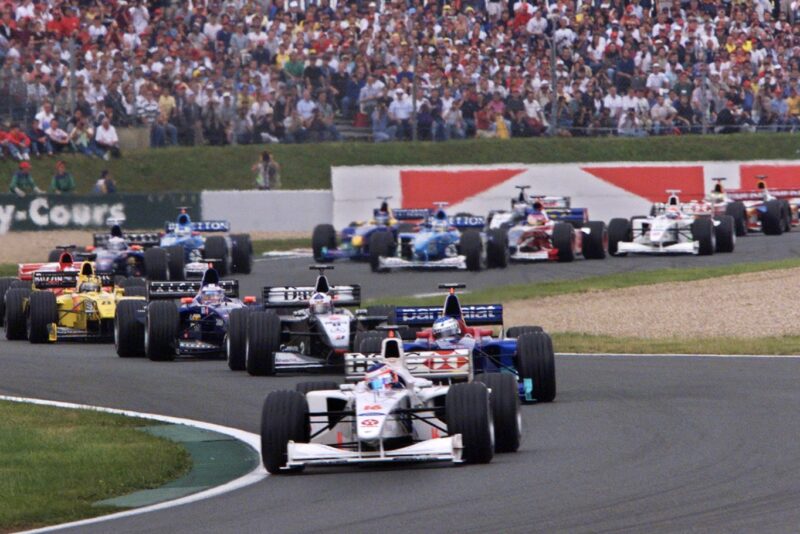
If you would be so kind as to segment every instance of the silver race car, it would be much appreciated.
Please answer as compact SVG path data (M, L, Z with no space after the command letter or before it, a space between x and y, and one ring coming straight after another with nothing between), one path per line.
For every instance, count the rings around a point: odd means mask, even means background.
M266 398L262 413L262 461L270 474L300 470L307 465L321 465L443 461L457 463L486 463L491 461L495 450L513 452L519 447L521 418L515 380L512 375L494 375L499 379L488 385L472 381L471 357L468 350L445 350L404 353L402 340L394 336L383 340L380 354L349 354L344 357L348 383L340 386L332 382L300 383L296 391L276 391ZM497 428L497 418L492 419L499 407L503 410L502 424L510 428Z

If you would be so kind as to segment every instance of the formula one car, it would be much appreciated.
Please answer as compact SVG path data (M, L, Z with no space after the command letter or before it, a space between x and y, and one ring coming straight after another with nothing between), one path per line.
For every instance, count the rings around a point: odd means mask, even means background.
M245 368L252 375L272 375L278 372L296 371L341 367L343 355L349 351L357 334L387 321L393 310L380 306L352 312L344 307L356 307L360 305L360 285L331 286L324 272L334 267L325 265L314 265L309 268L320 272L315 285L306 287L264 287L263 292L263 310L249 314L246 331L230 331L230 340L237 345L246 346Z
M555 362L551 338L538 326L511 327L496 338L492 329L485 326L503 326L503 306L499 304L461 306L454 290L464 288L465 284L440 284L439 288L449 290L443 307L396 307L396 324L414 327L426 327L416 333L416 340L404 343L405 352L464 349L471 355L475 372L488 373L512 373L517 379L519 396L525 402L551 402L556 396ZM364 354L371 352L371 338L365 338L358 350Z
M756 232L760 231L767 235L780 235L785 232L791 231L792 226L800 225L800 190L768 190L766 183L765 176L758 176L757 190L725 190L722 183L726 178L714 178L716 184L706 200L713 205L715 215L727 214L734 218L736 235L743 236L752 231Z
M578 254L587 259L603 259L606 255L608 238L606 226L603 221L589 221L587 208L571 208L569 197L556 197L550 196L528 197L524 191L530 186L517 186L521 193L512 200L512 211L492 211L487 218L488 229L507 232L511 260L524 261L555 260L565 262L573 261Z
M247 274L251 272L253 251L250 236L246 234L234 234L222 236L204 236L203 233L230 232L230 224L225 221L191 221L186 208L179 208L180 212L175 222L167 222L165 226L165 234L161 237L159 245L167 253L169 280L182 280L186 278L201 278L210 261L221 276L225 276L229 273L240 273Z
M33 290L25 288L8 289L6 296L6 338L11 339L27 339L32 343L44 343L62 340L87 340L112 341L115 309L120 302L131 301L144 302L144 288L140 286L114 287L111 277L95 273L92 262L82 262L79 272L36 272L33 276ZM113 287L111 292L103 288ZM61 294L56 294L55 290L61 290Z
M412 231L415 223L427 217L430 210L401 209L393 210L389 208L388 201L393 197L378 197L381 202L380 206L373 210L373 218L369 221L355 221L341 231L338 236L333 226L329 224L320 224L315 227L312 236L312 248L314 260L318 262L329 262L339 259L366 260L370 259L369 245L373 234L379 232L391 232L392 240L396 242L398 233Z
M515 382L511 375L497 375L489 389L481 382L468 382L472 374L471 359L448 351L405 352L399 338L384 339L379 355L349 354L345 356L349 383L339 386L335 383L319 382L298 384L297 391L276 391L267 396L263 407L261 432L263 465L273 474L302 470L307 465L366 464L400 462L446 461L456 463L489 463L495 452L512 452L517 450L520 440L520 414ZM500 422L491 416L500 413Z
M669 197L666 204L654 204L651 216L635 216L631 220L618 218L612 219L609 224L609 253L615 256L623 256L629 253L646 254L683 254L710 255L716 252L728 253L734 250L736 237L733 216L727 215L714 217L713 205L705 202L693 202L682 204L678 196L679 190L668 190Z
M124 220L118 219L107 219L110 229L108 233L94 233L93 238L93 246L87 249L95 263L95 267L98 273L127 277L145 277L152 280L165 280L168 275L168 268L167 255L165 250L157 248L160 240L159 234L155 232L141 232L137 233L123 232L121 225Z
M225 353L229 362L244 361L244 344L234 345L229 335L230 329L244 329L249 311L254 309L256 298L248 295L240 301L238 280L220 280L217 272L213 269L207 269L201 281L150 281L147 286L148 303L120 303L115 318L115 342L117 353L120 357L146 356L153 361L172 361L177 355L210 356Z
M370 264L373 272L384 272L398 268L447 269L466 269L476 272L487 267L505 268L508 262L508 243L506 233L498 230L482 231L485 226L485 218L466 214L449 217L444 209L446 202L436 202L437 209L429 211L423 222L411 232L399 232L396 240L390 233L384 232L373 233L370 240Z

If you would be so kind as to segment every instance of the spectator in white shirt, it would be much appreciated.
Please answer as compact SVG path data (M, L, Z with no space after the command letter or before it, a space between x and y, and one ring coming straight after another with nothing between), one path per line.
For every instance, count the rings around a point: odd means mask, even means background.
M302 98L298 101L296 107L299 114L304 123L310 122L313 117L313 113L317 106L315 102L311 98L310 90L306 89L303 92Z
M61 153L69 144L69 134L59 127L58 120L54 118L49 122L49 127L44 130L49 139L54 153Z
M97 129L95 136L95 142L98 149L104 152L104 159L107 160L112 156L116 158L120 158L119 142L116 130L114 126L110 124L108 117L103 116L102 122Z
M616 87L612 85L609 89L609 93L603 98L604 107L609 110L612 119L617 120L620 118L623 107L623 100L621 96L617 94Z

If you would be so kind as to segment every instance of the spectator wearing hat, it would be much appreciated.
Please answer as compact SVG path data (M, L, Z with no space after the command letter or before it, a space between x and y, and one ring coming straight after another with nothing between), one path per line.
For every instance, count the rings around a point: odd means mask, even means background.
M13 174L9 189L11 193L13 193L22 198L32 194L40 194L43 192L37 187L30 174L30 163L26 161L19 162L18 170Z
M55 173L52 178L49 190L49 192L57 194L69 194L74 192L75 188L75 182L73 176L66 169L66 162L62 160L56 161L55 169Z

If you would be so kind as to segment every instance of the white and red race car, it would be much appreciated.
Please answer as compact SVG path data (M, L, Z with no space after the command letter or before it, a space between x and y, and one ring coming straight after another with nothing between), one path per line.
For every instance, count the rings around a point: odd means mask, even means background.
M757 188L753 190L726 190L723 185L724 178L713 178L717 182L705 200L713 205L715 215L729 215L733 217L737 236L745 236L749 231L762 232L766 235L780 235L791 230L792 226L800 226L800 190L794 189L784 189L772 190L767 187L765 176L758 176Z
M68 247L63 247L57 261L53 261L38 263L22 263L18 264L18 272L17 277L19 280L32 281L34 272L62 272L79 271L80 266L80 262L76 262L75 257Z

